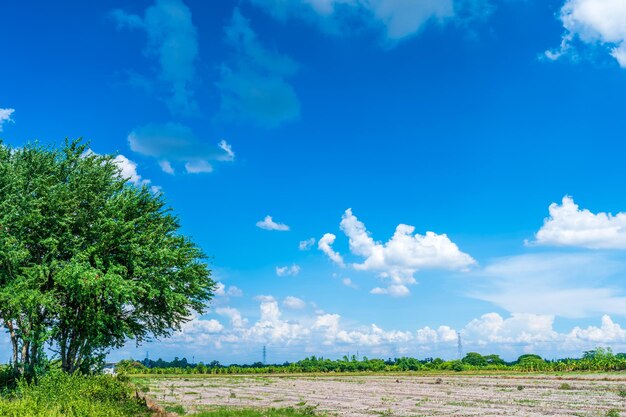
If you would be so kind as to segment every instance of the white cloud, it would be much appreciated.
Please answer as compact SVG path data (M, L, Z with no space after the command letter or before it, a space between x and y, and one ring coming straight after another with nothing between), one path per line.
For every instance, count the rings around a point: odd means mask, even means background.
M170 174L174 174L176 172L175 171L170 162L166 160L163 160L159 162L159 166L160 166L163 172Z
M283 301L283 305L289 309L298 310L304 309L306 307L306 303L301 299L293 296L287 296Z
M148 36L148 45L145 51L146 55L157 59L159 64L158 81L162 84L166 100L171 110L176 113L191 114L197 112L197 106L193 96L192 86L196 77L196 65L198 54L197 30L193 24L189 8L180 0L156 0L154 4L147 8L143 17L125 12L119 9L113 11L112 15L120 28L140 29L145 31Z
M401 284L390 285L385 288L377 287L373 288L370 292L371 294L380 295L390 295L394 297L404 297L410 295L410 290L405 285Z
M246 326L248 322L248 320L242 317L240 311L234 308L228 307L222 307L215 310L217 314L228 317L230 319L231 325L235 328L242 328Z
M450 358L456 356L457 332L461 334L464 350L485 353L503 353L512 358L529 351L549 356L579 355L582 351L592 349L598 346L613 346L623 349L626 345L626 331L608 315L602 316L600 326L577 327L561 332L554 330L554 315L516 313L505 317L495 312L484 314L457 329L447 325L435 327L426 326L411 330L385 329L373 323L368 326L344 324L341 315L326 312L303 314L303 310L307 304L295 297L286 297L282 303L289 310L281 311L277 300L271 296L259 296L259 317L251 326L238 309L230 307L217 308L214 313L229 318L230 326L225 326L217 320L195 317L170 341L174 343L184 341L189 345L195 344L201 346L212 344L218 349L236 350L247 349L256 350L260 344L269 344L275 350L289 349L306 354L344 355L346 351L360 350L362 354L378 356L391 356L400 353L415 356L430 352ZM298 319L290 319L288 315L296 315Z
M126 157L120 154L115 157L113 161L119 168L121 177L128 180L135 185L140 186L146 185L150 184L151 180L143 179L137 172L137 164Z
M297 276L300 272L301 268L298 265L294 264L290 266L277 267L275 268L276 272L276 275L281 277L286 276Z
M189 127L176 123L167 123L162 125L150 124L136 128L127 137L131 150L145 156L157 159L162 170L167 173L174 174L174 169L171 162L175 161L184 164L187 173L208 173L214 171L210 161L227 162L234 161L234 153L230 145L223 140L217 145L209 145L199 140Z
M473 320L465 326L462 333L463 337L482 345L495 344L509 344L524 343L529 344L539 342L551 341L557 339L557 334L553 329L554 316L550 315L522 314L516 313L512 314L510 318L505 319L497 313L490 313L482 315L479 319Z
M243 291L239 288L235 286L230 286L227 292L228 295L234 297L239 297L243 296Z
M3 130L3 125L6 123L13 122L12 117L11 117L15 110L11 108L0 108L0 132L4 131Z
M588 342L596 344L614 343L619 342L623 343L626 342L626 331L618 324L613 321L609 315L603 315L601 321L601 327L590 326L584 329L577 326L566 336L569 342L577 341L578 343L583 342Z
M457 332L449 326L445 326L441 325L438 329L433 329L427 326L419 329L416 332L416 342L423 345L443 343L451 343L457 341Z
M622 68L626 68L626 24L626 2L619 0L567 0L561 10L560 17L565 30L560 47L556 50L546 51L546 57L553 60L558 59L563 56L575 54L574 42L579 41L585 44L594 45L600 45L608 50L610 54Z
M342 256L338 253L333 250L332 245L336 239L335 235L330 233L326 233L318 242L318 249L325 253L333 262L342 267L346 266L345 265Z
M265 230L276 231L289 231L290 229L288 225L280 223L275 222L271 216L267 215L263 220L256 223L256 226L260 228Z
M311 248L316 242L315 238L311 238L306 240L300 241L298 246L299 250L304 251L311 249Z
M577 253L571 254L546 253L533 255L523 255L497 259L489 264L482 270L475 273L472 282L474 289L467 294L475 298L491 302L512 313L526 313L576 318L591 317L603 314L614 314L626 317L626 294L610 283L626 273L626 265L600 253L586 254Z
M371 237L364 224L348 209L342 217L340 228L349 239L349 246L352 254L365 259L362 263L354 263L350 265L356 270L373 271L378 272L380 276L391 282L387 288L374 288L370 293L377 294L388 294L394 296L407 296L410 292L407 285L417 283L413 275L418 271L424 269L443 269L464 271L476 263L472 257L460 251L457 245L450 240L446 234L439 235L428 231L425 235L413 234L416 229L412 226L402 224L398 225L394 234L390 240L384 244L376 241ZM335 239L335 235L327 234L319 241L318 247L337 263L343 265L343 259L330 248Z
M345 286L356 289L357 287L350 278L343 278L342 280L342 284Z
M227 288L226 285L221 282L216 282L216 287L214 292L216 296L221 297L230 296L235 297L239 297L243 295L243 291L237 287L235 286L231 286Z
M247 122L263 127L271 128L300 118L300 103L293 88L286 80L297 72L299 66L289 57L264 47L259 40L255 32L251 29L249 20L242 16L238 8L234 12L230 25L225 30L225 41L234 51L234 58L221 66L221 79L216 83L222 97L218 117L228 121Z
M594 249L626 249L626 213L621 212L615 215L602 212L595 214L586 209L581 210L571 197L565 195L561 205L553 202L549 207L550 217L546 219L540 230L536 234L535 241L530 244L543 245L579 247Z

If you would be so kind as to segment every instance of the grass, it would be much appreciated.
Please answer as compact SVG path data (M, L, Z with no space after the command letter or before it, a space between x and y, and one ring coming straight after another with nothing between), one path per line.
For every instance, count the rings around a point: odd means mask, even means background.
M41 378L36 385L19 382L16 389L3 393L0 397L0 416L7 417L124 417L146 416L150 415L144 403L132 396L133 392L129 384L108 376L70 376L59 372L55 372Z

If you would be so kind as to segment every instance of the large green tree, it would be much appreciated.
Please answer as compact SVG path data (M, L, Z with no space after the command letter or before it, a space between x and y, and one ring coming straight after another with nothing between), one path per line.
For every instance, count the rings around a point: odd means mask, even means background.
M15 149L0 143L0 321L8 332L13 350L12 361L16 370L22 373L33 373L46 357L46 350L57 353L64 371L71 372L87 368L94 359L132 339L139 343L148 339L168 336L190 318L192 312L202 313L213 295L214 285L202 251L187 237L179 233L180 225L160 194L152 192L147 186L137 187L121 176L120 169L111 155L98 155L88 151L87 146L79 141L67 141L61 149L32 144Z

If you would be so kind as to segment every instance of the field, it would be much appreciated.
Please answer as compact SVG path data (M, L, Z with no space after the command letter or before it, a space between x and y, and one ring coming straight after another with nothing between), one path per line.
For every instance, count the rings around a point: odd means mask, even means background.
M174 411L197 412L225 407L266 409L292 407L308 413L348 416L540 416L626 416L626 374L617 373L553 374L487 374L430 373L424 374L370 375L259 376L149 376L132 378L138 385L159 403Z

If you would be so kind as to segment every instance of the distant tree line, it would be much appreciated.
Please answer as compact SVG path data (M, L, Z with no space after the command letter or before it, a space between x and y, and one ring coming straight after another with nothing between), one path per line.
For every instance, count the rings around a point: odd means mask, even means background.
M460 360L444 360L440 358L431 358L419 359L407 357L383 359L358 358L345 356L335 360L312 356L296 362L266 365L260 362L246 365L223 365L216 361L206 364L202 363L194 364L188 362L186 358L181 359L177 358L170 362L159 359L155 361L147 359L143 361L124 360L117 363L117 371L132 374L277 374L300 373L383 372L427 371L497 371L542 372L593 371L619 371L626 370L626 354L622 353L614 354L610 348L599 348L585 352L581 358L567 358L552 360L547 360L536 354L523 354L516 361L506 362L496 354L485 355L475 352L469 352Z

